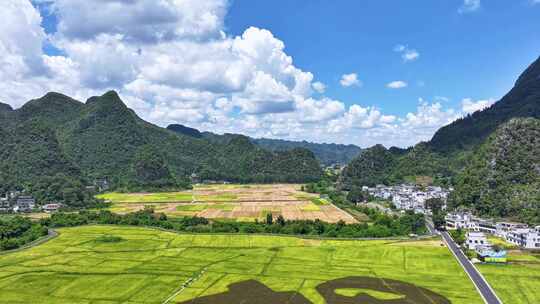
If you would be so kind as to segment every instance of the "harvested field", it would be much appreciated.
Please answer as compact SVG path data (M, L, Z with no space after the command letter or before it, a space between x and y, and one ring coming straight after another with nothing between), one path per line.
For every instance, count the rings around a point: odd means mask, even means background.
M59 236L38 246L0 256L0 304L21 304L26 303L129 304L197 303L206 304L260 304L264 303L329 304L395 303L466 304L483 303L471 282L448 250L431 241L411 241L403 242L392 240L358 241L305 239L293 237L252 235L180 234L138 227L102 226L85 226L59 229Z
M342 220L348 223L358 222L354 217L317 195L300 191L300 185L289 184L251 185L198 185L191 191L168 193L135 193L131 194L117 193L106 193L97 197L113 202L111 211L119 213L126 213L140 210L147 206L152 206L156 211L165 213L172 216L199 216L214 219L233 219L246 221L262 220L270 212L275 217L281 215L288 220L310 220L319 219L326 222L334 223Z

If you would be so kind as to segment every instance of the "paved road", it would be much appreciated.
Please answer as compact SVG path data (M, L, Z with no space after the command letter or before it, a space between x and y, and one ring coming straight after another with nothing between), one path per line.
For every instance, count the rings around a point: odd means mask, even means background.
M441 234L444 241L447 245L475 285L477 289L487 304L502 304L502 301L497 297L495 293L484 278L474 266L468 259L449 235L445 230Z

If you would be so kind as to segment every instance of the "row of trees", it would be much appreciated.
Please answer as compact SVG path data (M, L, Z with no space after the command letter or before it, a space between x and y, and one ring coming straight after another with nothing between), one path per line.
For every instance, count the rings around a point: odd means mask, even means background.
M77 213L57 213L46 219L40 221L41 225L48 227L67 227L91 224L102 224L148 226L174 230L181 232L206 233L258 233L317 236L326 237L360 238L373 237L386 237L403 236L412 233L421 233L424 219L417 215L409 214L402 217L389 217L373 211L363 210L374 219L373 223L346 224L342 221L335 223L326 223L319 220L286 220L281 216L274 218L272 214L268 214L265 221L259 222L213 221L198 217L168 218L164 213L156 213L151 207L140 211L123 215L112 213L108 211L90 212L86 211Z

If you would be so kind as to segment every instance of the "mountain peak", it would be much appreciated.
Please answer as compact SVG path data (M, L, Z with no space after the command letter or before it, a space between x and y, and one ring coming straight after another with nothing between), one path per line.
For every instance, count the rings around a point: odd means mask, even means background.
M172 124L168 126L167 125L167 129L174 132L189 136L196 138L200 138L203 136L202 135L198 129L192 128L179 124Z
M516 82L516 86L524 85L525 84L531 82L540 82L540 56L536 61L531 64L520 76Z
M127 109L127 107L120 97L116 91L112 90L107 92L100 96L93 96L88 99L87 98L86 104L89 105L95 105L101 107L107 107L120 108Z
M120 100L119 94L114 90L109 90L111 91L108 91L100 97L111 98L118 99Z
M5 104L0 102L0 112L9 112L13 111L13 109L9 104Z

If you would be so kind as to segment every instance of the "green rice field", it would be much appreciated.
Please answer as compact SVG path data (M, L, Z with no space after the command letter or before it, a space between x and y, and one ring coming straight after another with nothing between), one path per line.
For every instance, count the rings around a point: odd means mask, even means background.
M499 297L504 303L521 304L533 304L540 303L540 254L529 253L517 250L510 250L508 256L508 264L503 265L489 264L477 265L480 271L496 292Z
M102 194L95 196L100 199L101 199L115 203L165 203L178 201L179 202L191 202L193 199L193 194L190 192L177 192L155 193L123 193L112 192L108 193Z
M105 226L85 226L59 229L59 236L41 245L17 252L0 255L0 303L73 303L96 304L191 303L195 298L197 303L234 303L221 301L236 289L251 295L263 295L269 299L288 299L286 303L337 303L334 299L326 301L321 294L331 281L337 297L344 299L391 299L402 298L397 284L402 281L412 293L429 303L483 303L474 287L451 254L437 239L420 241L402 241L384 240L372 241L320 240L289 237L254 235L225 235L181 234L137 227ZM341 278L352 278L378 282L382 289L377 290L360 286L349 286ZM448 299L448 302L435 301L431 294ZM373 303L351 300L346 303ZM285 303L269 300L263 303Z

